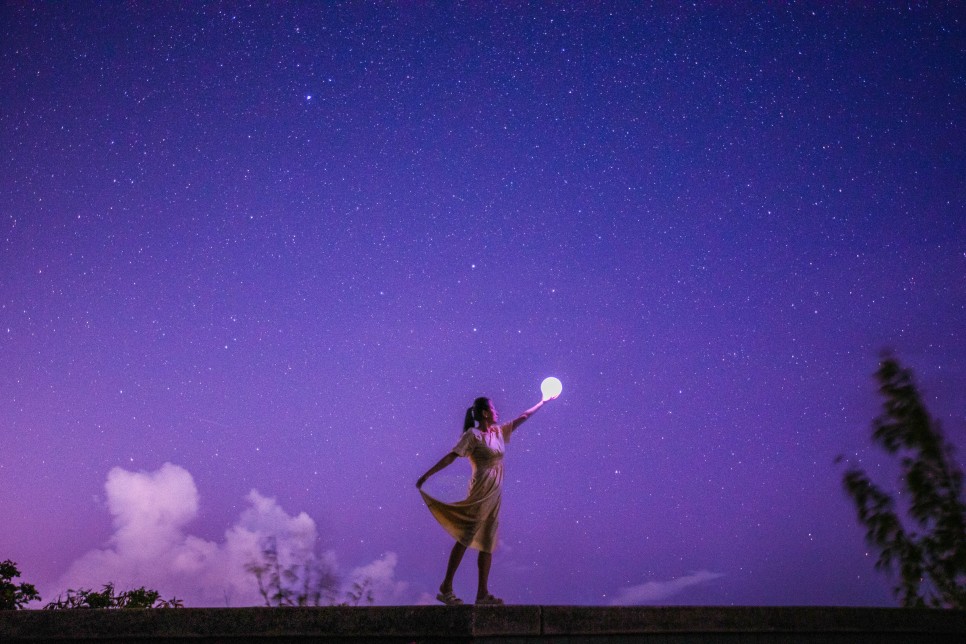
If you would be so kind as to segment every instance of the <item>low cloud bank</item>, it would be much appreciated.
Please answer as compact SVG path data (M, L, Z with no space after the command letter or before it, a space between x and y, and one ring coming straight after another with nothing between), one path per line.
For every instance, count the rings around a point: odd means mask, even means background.
M610 605L636 605L656 603L662 601L679 593L690 587L717 579L724 575L704 570L699 571L668 581L649 582L619 590L616 598L611 601Z
M113 518L114 532L104 549L91 550L72 563L66 572L44 596L52 598L69 588L99 588L112 580L120 590L144 586L158 590L164 598L178 597L190 606L242 606L264 604L254 575L246 567L258 558L267 541L276 546L279 562L312 561L339 575L336 556L332 551L316 555L317 532L315 521L304 512L291 516L274 500L253 489L246 498L248 506L226 532L222 542L209 541L187 533L185 528L198 514L199 496L193 478L186 469L167 462L154 472L132 472L116 466L109 472L105 486L108 508ZM366 580L374 603L400 602L408 585L395 579L396 554L389 552L379 559L350 571L336 595L341 599L356 584Z

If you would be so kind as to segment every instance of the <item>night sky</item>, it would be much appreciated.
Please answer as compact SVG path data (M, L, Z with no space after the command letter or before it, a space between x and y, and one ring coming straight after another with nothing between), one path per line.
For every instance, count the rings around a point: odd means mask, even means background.
M929 407L964 461L966 423L966 13L958 3L738 3L298 3L9 3L0 12L0 559L12 558L47 601L68 587L150 586L198 607L259 603L253 577L243 569L259 543L274 535L282 552L327 562L345 584L369 576L377 604L432 602L452 543L422 503L414 481L455 444L474 396L490 396L505 421L538 401L543 377L560 377L564 394L523 425L508 448L501 531L489 587L508 602L552 604L895 604L841 487L842 453L892 488L896 469L868 440L880 403L872 376L886 347L914 372ZM427 492L452 501L464 495L470 465L463 459L427 482ZM456 579L456 594L473 599L476 559L468 555Z

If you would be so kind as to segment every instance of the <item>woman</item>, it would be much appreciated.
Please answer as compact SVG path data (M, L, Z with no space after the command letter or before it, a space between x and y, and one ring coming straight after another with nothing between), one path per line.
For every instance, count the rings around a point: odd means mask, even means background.
M496 540L503 479L503 457L512 432L554 396L544 399L511 422L497 425L498 415L489 398L477 398L466 414L463 433L456 446L418 479L416 485L428 507L438 521L456 540L450 555L444 580L439 588L437 599L447 605L464 604L453 592L453 578L467 548L478 549L478 584L476 605L503 605L502 601L488 592L488 577ZM467 499L453 503L444 503L426 494L421 488L429 477L453 463L460 456L468 457L473 468Z

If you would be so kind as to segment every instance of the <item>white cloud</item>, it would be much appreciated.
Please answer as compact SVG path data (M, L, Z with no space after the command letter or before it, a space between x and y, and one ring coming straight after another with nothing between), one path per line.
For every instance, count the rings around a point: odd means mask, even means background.
M366 588L372 591L373 597L381 603L403 603L404 595L408 588L408 583L395 580L395 567L397 563L397 555L392 552L387 552L380 558L366 565L355 568L349 575L349 584L356 583L362 584L367 581Z
M611 601L610 605L635 605L659 602L681 592L689 587L711 581L720 578L723 574L701 570L691 574L668 581L648 582L619 590L616 598Z
M156 589L166 598L176 596L192 606L243 606L263 603L254 575L245 567L258 556L267 539L273 539L282 565L295 561L313 561L337 573L335 552L316 555L317 531L315 521L304 512L291 516L273 499L253 490L246 497L248 505L220 542L209 541L189 534L185 528L198 514L199 495L191 474L179 466L166 463L154 472L132 472L116 467L109 472L105 486L108 508L113 518L114 532L105 548L89 551L71 564L66 573L43 596L53 597L69 588L99 588L109 581L122 590L143 586ZM396 555L390 552L379 559L353 570L346 580L346 585L368 576L376 603L399 601L408 585L394 579Z

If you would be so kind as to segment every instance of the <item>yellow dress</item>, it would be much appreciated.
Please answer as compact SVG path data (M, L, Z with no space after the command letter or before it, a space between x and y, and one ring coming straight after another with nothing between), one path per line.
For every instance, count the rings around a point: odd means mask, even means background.
M513 422L492 426L488 432L473 428L465 431L456 445L451 451L459 455L468 457L473 468L466 499L452 503L439 501L420 489L423 498L428 508L443 528L462 545L485 552L491 552L495 549L504 472L503 461L505 450L505 443L509 442Z

